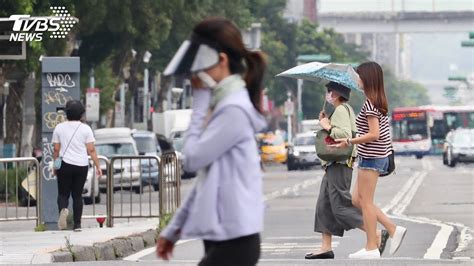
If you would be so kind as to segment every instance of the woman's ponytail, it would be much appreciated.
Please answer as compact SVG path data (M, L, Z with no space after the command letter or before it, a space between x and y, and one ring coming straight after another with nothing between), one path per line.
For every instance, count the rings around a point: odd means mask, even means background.
M266 61L263 53L258 51L252 51L246 50L245 53L244 58L246 66L246 70L244 78L246 83L250 98L255 108L260 112L262 112L261 100L262 92L262 84L266 67Z

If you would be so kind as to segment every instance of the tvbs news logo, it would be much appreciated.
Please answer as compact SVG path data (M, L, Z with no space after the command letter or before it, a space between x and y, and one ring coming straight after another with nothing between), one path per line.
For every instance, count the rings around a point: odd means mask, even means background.
M74 18L68 12L65 7L59 6L52 6L50 8L54 16L44 17L32 17L29 15L11 15L9 18L10 21L14 21L12 32L9 39L11 41L42 41L45 33L50 33L49 37L53 39L62 39L66 37L76 22Z

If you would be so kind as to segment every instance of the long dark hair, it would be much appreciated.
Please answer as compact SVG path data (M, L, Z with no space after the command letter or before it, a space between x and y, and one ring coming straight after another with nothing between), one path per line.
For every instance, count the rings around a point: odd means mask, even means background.
M230 20L220 17L210 17L205 19L194 27L193 33L215 45L211 45L218 48L219 52L227 53L229 60L229 66L231 74L244 74L244 78L250 98L255 108L260 112L262 111L261 106L262 84L263 79L266 68L266 64L264 56L262 52L248 50L244 45L240 31Z
M369 100L382 114L387 115L388 111L388 103L385 92L384 87L383 72L381 66L377 63L372 61L363 63L357 67L357 72L361 80L362 80L364 92Z

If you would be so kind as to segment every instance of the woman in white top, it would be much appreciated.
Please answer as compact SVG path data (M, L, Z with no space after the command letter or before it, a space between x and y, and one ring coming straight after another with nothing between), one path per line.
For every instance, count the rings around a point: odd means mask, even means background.
M69 198L72 193L73 202L74 230L81 231L81 220L83 205L82 192L87 177L89 161L87 156L90 155L95 164L98 177L102 175L94 144L95 140L91 129L88 125L81 122L81 118L85 112L85 108L79 100L71 100L66 103L65 109L67 121L57 125L54 130L52 140L54 147L53 160L62 156L62 161L61 166L58 170L54 170L54 175L57 175L58 193L58 197L57 201L60 214L58 222L58 227L61 231L67 228L67 224L66 219L68 215L68 210Z

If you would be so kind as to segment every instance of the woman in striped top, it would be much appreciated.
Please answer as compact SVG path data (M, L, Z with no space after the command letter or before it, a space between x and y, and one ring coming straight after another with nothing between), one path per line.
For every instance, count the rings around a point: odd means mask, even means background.
M365 247L359 251L350 255L349 258L369 259L374 258L380 258L380 253L377 246L377 237L376 233L377 221L383 224L389 233L391 240L390 254L394 254L398 249L405 236L406 228L400 226L396 226L374 203L374 195L377 182L379 175L387 173L389 161L388 157L392 151L391 144L391 139L387 113L388 111L388 104L384 89L382 68L375 62L367 62L360 65L357 69L360 79L360 85L363 89L367 99L362 108L356 120L358 132L358 137L354 138L341 139L337 139L337 147L344 147L351 144L357 144L359 160L358 165L358 178L353 192L352 199L354 205L362 209L363 219L366 230L367 238L367 242Z

